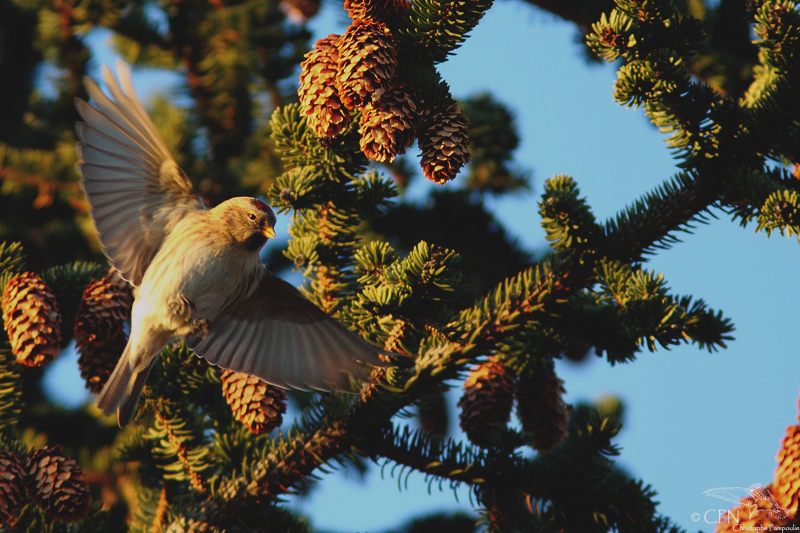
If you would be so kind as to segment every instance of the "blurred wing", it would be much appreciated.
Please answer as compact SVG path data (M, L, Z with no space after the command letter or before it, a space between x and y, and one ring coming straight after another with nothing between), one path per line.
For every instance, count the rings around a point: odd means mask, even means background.
M711 496L722 499L726 501L739 504L743 498L752 497L750 491L741 487L725 487L721 488L710 489L703 492L703 495Z
M376 355L384 352L354 334L309 301L296 288L264 269L259 284L251 295L237 302L209 324L209 333L204 340L191 336L187 338L188 345L196 353L215 365L256 376L273 385L300 389L335 390L349 390L349 373L362 378L364 373L356 364L355 360L382 365Z
M78 138L77 150L80 160L78 167L100 240L108 256L125 279L136 285L140 283L144 272L166 236L174 226L187 212L205 208L195 196L190 179L177 165L133 89L130 67L120 60L116 68L119 83L107 67L103 66L103 78L113 97L113 101L105 95L93 80L85 77L85 87L96 108L77 98L74 104L84 121L75 124Z

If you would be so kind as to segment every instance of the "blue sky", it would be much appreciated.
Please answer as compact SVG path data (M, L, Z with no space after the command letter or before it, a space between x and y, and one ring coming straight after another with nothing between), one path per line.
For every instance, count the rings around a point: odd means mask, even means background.
M719 211L719 219L697 227L693 235L649 261L648 267L664 274L675 294L692 294L733 319L737 329L728 349L711 355L689 345L655 353L643 352L634 363L612 367L596 356L583 366L559 363L558 372L567 390L567 401L593 400L604 394L618 395L627 405L626 425L616 442L623 448L618 463L659 491L660 511L688 530L714 530L702 517L710 510L730 508L729 503L702 495L703 491L720 487L748 487L755 483L767 484L772 478L778 446L786 426L797 422L799 328L795 324L799 309L800 277L796 275L800 249L796 240L753 233L753 227L741 228ZM495 213L530 251L546 247L536 207L544 179L560 173L574 176L599 221L607 219L678 171L663 138L640 111L619 106L610 97L616 75L614 65L587 66L573 39L574 27L520 2L497 2L458 52L439 69L457 98L487 89L515 111L522 141L516 161L534 171L533 194L488 202ZM378 531L392 527L421 512L443 509L471 509L466 490L460 490L458 503L450 490L428 494L422 475L411 474L407 490L398 490L398 481L374 466L364 483L337 473L327 476L309 498L290 502L305 512L317 528L333 531ZM343 32L348 21L342 12L327 4L312 25L316 38ZM152 75L135 79L143 97L153 93ZM420 179L410 194L421 198L432 186ZM457 390L449 400L457 402Z

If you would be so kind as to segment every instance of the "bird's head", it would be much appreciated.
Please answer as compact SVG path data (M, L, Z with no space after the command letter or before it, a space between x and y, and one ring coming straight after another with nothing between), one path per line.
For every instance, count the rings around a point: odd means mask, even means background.
M276 222L276 216L270 207L262 201L254 198L244 197L237 197L222 203L213 210L219 213L224 230L234 242L244 244L249 251L256 252L261 249L268 239L275 237L274 227Z

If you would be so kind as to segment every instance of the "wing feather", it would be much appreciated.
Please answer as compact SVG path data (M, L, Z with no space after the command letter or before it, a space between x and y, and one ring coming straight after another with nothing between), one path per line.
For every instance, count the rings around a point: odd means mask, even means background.
M114 171L128 173L140 176L145 179L152 171L143 167L141 161L136 161L111 152L106 151L96 146L83 144L80 151L84 163L97 167L104 171ZM131 155L129 152L124 155Z
M204 340L193 336L187 339L190 348L213 364L254 375L265 381L278 386L302 389L339 390L347 389L349 385L348 373L363 377L356 360L381 366L377 353L388 354L357 336L307 300L293 287L264 269L257 286L248 297L241 298L209 324L209 334Z
M78 169L83 178L82 185L90 205L93 219L106 253L124 278L135 285L140 283L146 269L172 227L189 212L205 208L195 196L190 180L179 168L133 89L130 67L120 61L116 68L116 78L106 66L101 73L112 98L106 95L93 80L85 78L85 87L95 106L76 98L75 106L84 121L75 125L79 141L76 148L80 159Z
M104 154L107 154L128 161L132 161L131 154L135 153L137 146L126 146L107 136L97 129L92 127L85 123L77 123L76 126L78 137L85 147L92 147ZM138 154L139 158L147 159L149 154L143 151Z
M105 115L106 121L114 126L129 138L129 142L139 148L143 157L151 157L159 152L157 145L149 136L152 132L142 128L133 121L136 110L128 105L127 99L120 101L118 105L106 96L94 80L87 79L84 84L91 99L95 101L101 113ZM109 72L106 66L103 70L103 77L110 80L109 89L115 93L116 80L111 77L107 78L105 73ZM108 128L101 131L109 132ZM126 106L124 110L119 105Z
M346 366L342 368L329 366L330 352L338 348L329 345L320 333L320 328L316 327L314 331L305 333L314 348L314 352L309 352L304 355L303 359L299 361L300 367L303 371L304 382L308 387L326 390L345 390L350 381L343 372L347 370ZM320 321L319 326L323 325L325 321ZM336 379L331 379L332 375Z
M241 327L243 337L239 351L245 355L241 359L241 364L243 371L252 375L257 365L256 359L261 352L262 353L263 340L267 329L269 329L270 324L263 324L262 327Z
M133 139L109 117L91 106L86 102L80 99L75 99L75 105L80 115L85 120L84 124L98 131L121 146L125 147L130 152L144 159L150 159L150 153ZM85 77L85 83L96 88L96 84L91 80Z
M289 351L277 354L276 366L274 367L274 371L277 377L288 386L295 388L303 388L303 384L295 378L301 373L300 359L304 353L308 352L307 338L300 330L297 324L291 324L292 335L290 339Z
M140 203L136 198L115 199L110 199L103 195L103 200L98 202L97 207L93 207L93 216L100 221L97 225L99 229L105 226L109 226L106 232L118 230L120 223L125 223L125 220L132 216L138 218L140 215Z
M125 88L125 92L116 83L110 69L103 69L102 74L103 79L115 99L130 111L126 117L138 131L149 133L144 137L153 151L165 157L171 157L169 151L158 132L155 125L140 101L131 81L132 72L129 66L124 64L118 65L117 74L120 82Z

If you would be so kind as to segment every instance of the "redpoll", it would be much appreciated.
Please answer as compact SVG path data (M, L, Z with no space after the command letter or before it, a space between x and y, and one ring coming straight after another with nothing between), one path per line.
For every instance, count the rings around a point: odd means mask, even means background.
M106 66L102 75L114 101L105 95L93 80L85 78L85 86L96 107L76 98L76 107L84 122L77 123L79 170L102 246L120 275L135 286L130 335L122 357L99 396L97 405L108 415L116 409L121 427L130 421L153 361L167 343L182 337L196 354L223 368L254 375L273 385L302 389L337 390L349 388L348 373L361 376L356 360L378 364L377 354L383 351L362 340L303 297L296 289L268 271L259 258L259 251L269 238L274 238L275 213L263 202L254 198L236 197L208 210L198 199L186 174L179 168L132 88L129 66L120 61L116 69L119 83Z

